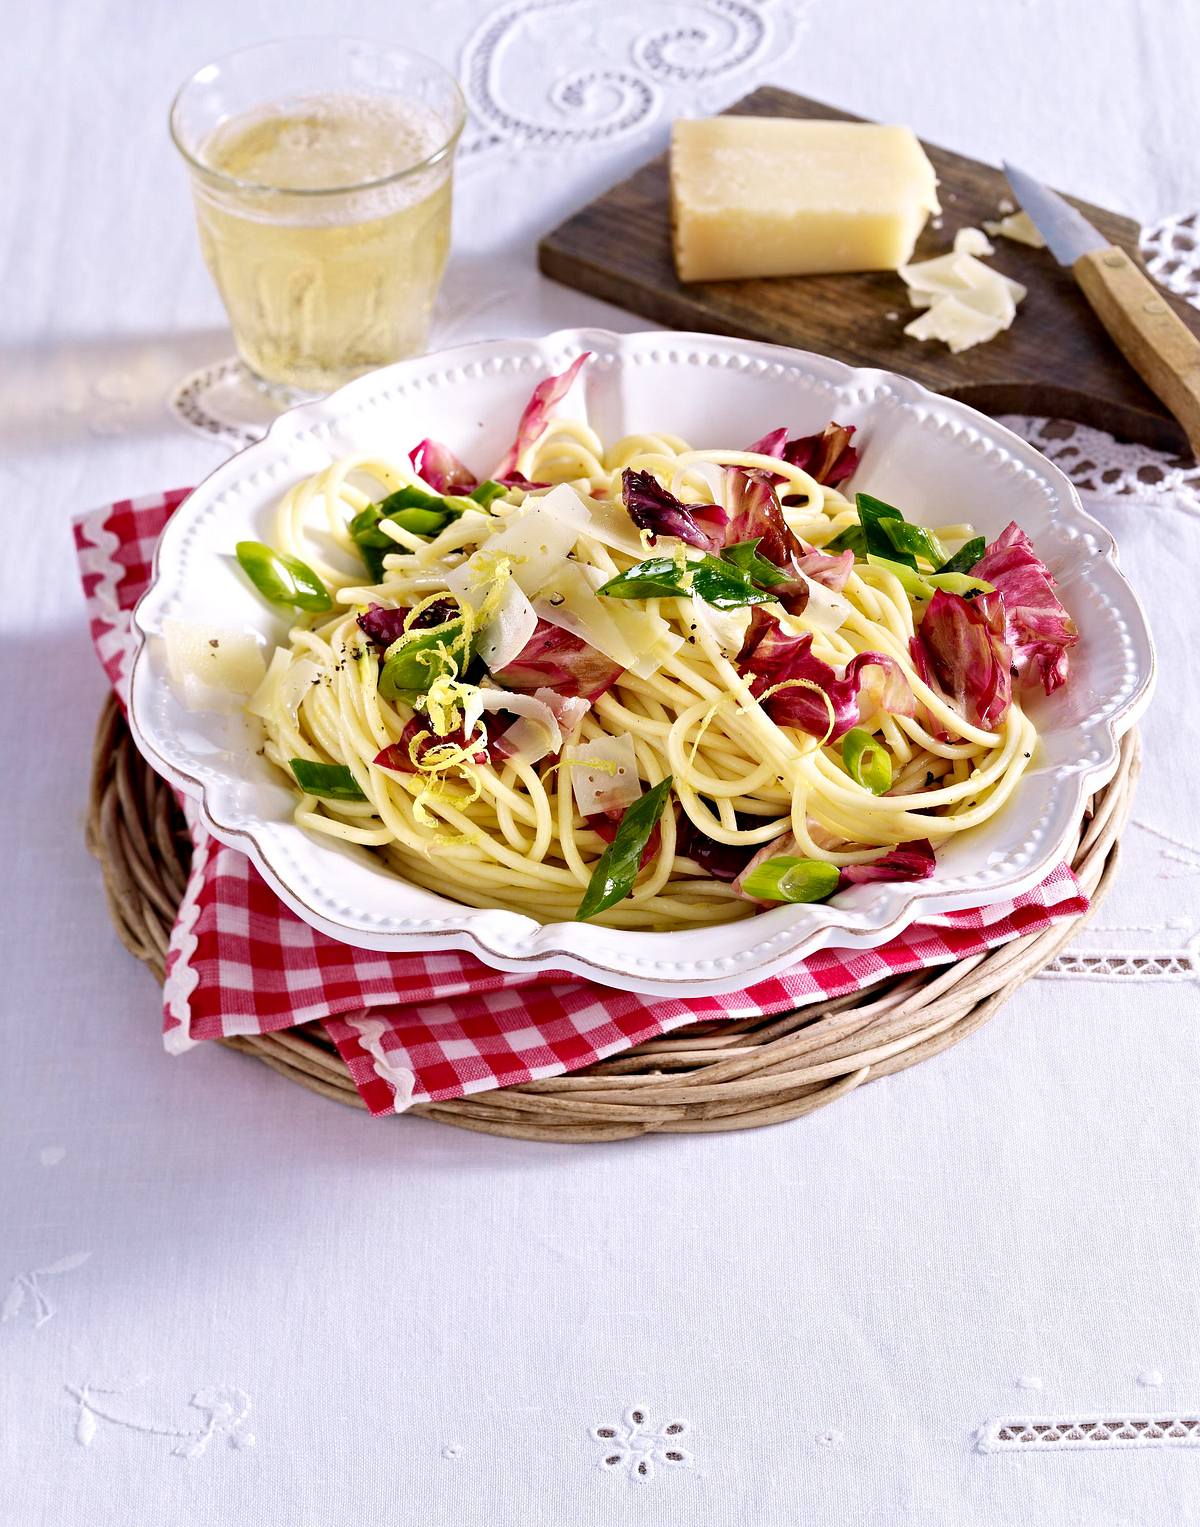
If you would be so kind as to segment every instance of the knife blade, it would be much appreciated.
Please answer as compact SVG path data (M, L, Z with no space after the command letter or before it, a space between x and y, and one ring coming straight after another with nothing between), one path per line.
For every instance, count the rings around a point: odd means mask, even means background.
M1027 173L1005 162L1003 168L1017 201L1041 233L1057 263L1069 268L1091 307L1127 361L1170 410L1184 431L1195 459L1200 462L1200 341L1172 310L1163 295L1124 249L1114 245L1066 200Z

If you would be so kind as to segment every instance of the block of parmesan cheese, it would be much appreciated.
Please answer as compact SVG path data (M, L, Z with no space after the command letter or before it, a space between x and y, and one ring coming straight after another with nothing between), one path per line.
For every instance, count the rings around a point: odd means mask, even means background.
M675 121L672 131L670 175L675 265L681 281L692 281L850 271L893 270L908 262L928 216L939 211L934 170L911 129L899 126L737 116Z

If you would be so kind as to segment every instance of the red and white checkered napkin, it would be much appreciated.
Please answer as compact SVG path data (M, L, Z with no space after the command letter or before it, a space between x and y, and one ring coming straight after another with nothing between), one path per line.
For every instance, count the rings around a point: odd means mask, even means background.
M1087 904L1069 867L1062 865L1032 892L1002 905L947 914L910 927L890 944L869 951L823 950L785 973L739 993L710 998L648 999L598 986L561 972L537 975L494 972L466 953L386 954L352 948L311 929L280 902L243 855L213 840L188 810L195 846L190 878L170 941L164 995L164 1036L167 1049L178 1053L203 1040L283 1029L322 1020L372 1114L400 1111L411 1102L445 1099L567 1072L687 1024L773 1014L863 987L885 976L970 956L1086 910ZM75 536L94 645L118 696L124 704L128 694L129 611L147 584L155 540L186 489L104 507L76 521Z

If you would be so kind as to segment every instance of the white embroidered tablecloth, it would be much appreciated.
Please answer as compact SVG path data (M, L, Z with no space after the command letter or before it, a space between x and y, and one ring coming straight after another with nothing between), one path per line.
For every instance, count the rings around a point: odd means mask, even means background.
M1070 951L967 1043L792 1126L577 1149L499 1141L408 1119L388 1125L320 1100L229 1051L163 1054L154 981L116 942L81 834L90 741L104 686L88 645L67 528L70 513L104 500L198 479L223 449L183 430L163 402L180 377L229 353L222 314L198 255L184 178L164 133L170 89L200 60L272 35L340 28L417 44L461 68L471 102L438 344L590 321L633 330L641 320L543 281L534 269L535 236L660 146L671 114L712 111L762 81L788 85L994 161L1003 155L1151 225L1200 203L1200 109L1181 63L1200 55L1200 8L1167 0L1047 0L968 8L945 0L453 0L170 6L118 0L12 8L3 53L3 490L4 770L0 1110L0 1522L5 1527L358 1527L358 1523L791 1527L791 1523L1169 1525L1200 1520L1200 1112L1195 1097L1200 1045L1200 667L1200 474L1037 420L1022 425L1080 479L1148 605L1163 662L1159 698L1145 724L1146 768L1117 888ZM1177 221L1159 231L1160 269L1183 290L1193 278L1195 229Z

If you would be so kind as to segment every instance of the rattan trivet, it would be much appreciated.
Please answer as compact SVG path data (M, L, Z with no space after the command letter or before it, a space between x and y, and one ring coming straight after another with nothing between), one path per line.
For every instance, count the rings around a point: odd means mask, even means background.
M569 1075L410 1109L415 1114L486 1133L542 1140L597 1142L649 1133L729 1130L771 1124L807 1114L860 1086L940 1053L988 1020L1018 986L1041 970L1078 931L1084 920L1077 918L953 964L884 980L868 989L770 1018L699 1026L654 1040ZM191 842L172 790L141 760L115 701L104 708L96 737L87 842L101 862L110 912L123 943L162 979L170 930L185 887ZM1119 837L1129 814L1139 762L1137 734L1124 738L1117 775L1091 802L1072 867L1095 909L1116 870ZM348 1071L319 1024L283 1032L223 1041L256 1056L281 1074L329 1098L363 1108Z

